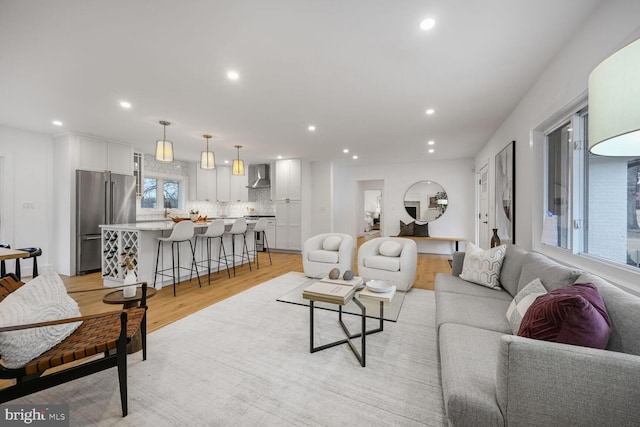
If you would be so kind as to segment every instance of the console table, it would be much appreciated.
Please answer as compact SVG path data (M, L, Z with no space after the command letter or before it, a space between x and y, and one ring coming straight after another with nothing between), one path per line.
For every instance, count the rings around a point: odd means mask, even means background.
M409 236L396 236L399 237L406 238L418 241L442 241L455 242L455 251L459 251L459 242L462 242L467 241L463 238L453 237L429 237Z

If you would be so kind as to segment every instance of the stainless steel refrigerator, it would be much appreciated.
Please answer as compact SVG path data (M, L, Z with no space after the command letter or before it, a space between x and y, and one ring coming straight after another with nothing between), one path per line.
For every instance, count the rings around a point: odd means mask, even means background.
M100 270L102 257L100 224L116 224L133 223L136 219L136 182L134 176L123 175L106 172L99 172L76 170L76 231L77 235L76 252L76 274L80 274Z

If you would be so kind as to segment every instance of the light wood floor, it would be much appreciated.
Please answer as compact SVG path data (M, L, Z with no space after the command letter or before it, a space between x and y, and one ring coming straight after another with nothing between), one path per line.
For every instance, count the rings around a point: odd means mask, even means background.
M301 255L271 252L273 265L269 264L268 253L259 253L260 268L256 269L254 263L252 272L247 265L237 268L236 277L228 278L226 272L211 274L211 285L208 285L206 276L201 276L202 286L199 288L197 279L180 283L177 287L177 297L173 296L173 286L165 287L158 291L154 297L148 300L148 332L156 330L188 315L266 281L291 271L303 272ZM417 277L413 287L433 290L435 275L439 272L451 273L447 255L434 255L418 254ZM112 311L116 306L104 304L101 299L109 290L99 292L71 293L71 296L79 303L82 314L91 314ZM99 272L80 276L61 276L69 291L102 288L102 279ZM359 238L358 245L363 242L365 238ZM354 272L358 270L354 264Z

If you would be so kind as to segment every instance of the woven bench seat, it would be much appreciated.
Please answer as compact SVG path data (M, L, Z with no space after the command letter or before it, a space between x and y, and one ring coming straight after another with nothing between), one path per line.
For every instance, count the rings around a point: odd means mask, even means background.
M120 311L107 313L85 320L79 328L62 342L30 362L24 367L26 375L41 373L50 368L112 350L117 349L117 343L120 333ZM127 314L127 342L130 342L132 337L138 330L146 311L143 307L124 310Z

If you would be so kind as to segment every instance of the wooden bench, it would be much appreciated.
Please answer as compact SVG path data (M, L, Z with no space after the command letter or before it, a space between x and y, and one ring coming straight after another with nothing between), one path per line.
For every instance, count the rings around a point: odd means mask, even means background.
M459 242L463 242L466 240L462 238L452 237L430 237L410 236L396 236L399 237L411 239L417 241L442 241L455 242L455 252L459 251Z

